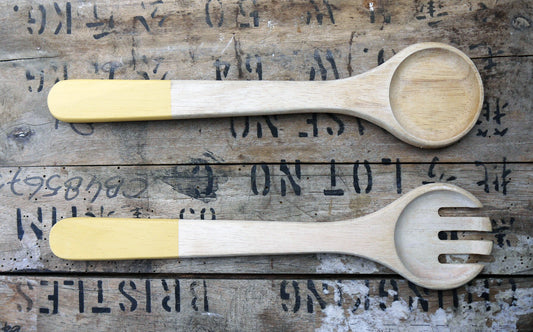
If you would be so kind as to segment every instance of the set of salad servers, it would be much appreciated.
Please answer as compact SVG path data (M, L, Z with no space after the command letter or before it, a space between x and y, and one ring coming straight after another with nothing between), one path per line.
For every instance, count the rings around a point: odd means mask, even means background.
M56 119L68 122L103 122L159 120L304 113L331 113L349 115L367 120L381 127L406 143L421 148L441 148L458 141L472 129L478 119L483 103L483 84L475 65L465 54L453 47L439 43L418 43L403 49L383 64L360 75L331 81L208 81L76 80L59 81L51 90L48 97L48 108ZM96 218L75 217L63 219L53 226L49 239L52 252L63 259L78 260L153 259L172 258L319 253L336 253L354 255L373 260L393 270L414 283L430 289L448 289L458 287L471 280L481 272L483 265L476 263L439 263L439 256L453 254L491 255L492 240L440 240L438 234L443 231L491 232L491 222L487 217L441 217L438 210L444 207L477 208L482 206L479 200L466 190L450 184L436 183L416 188L380 210L365 216L348 220L325 222L252 221L236 220L197 221L170 219Z

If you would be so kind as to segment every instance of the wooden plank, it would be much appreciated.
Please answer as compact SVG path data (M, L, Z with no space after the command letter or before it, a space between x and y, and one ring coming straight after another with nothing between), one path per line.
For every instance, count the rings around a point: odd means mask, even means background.
M373 40L374 45L388 45L387 51L406 41L436 39L467 46L472 56L513 55L531 55L533 50L529 42L532 11L526 0L485 1L481 4L465 3L458 0L429 4L406 1L365 1L357 3L347 0L334 0L318 3L301 0L286 2L247 1L225 0L220 2L202 1L163 2L144 4L129 0L116 1L111 5L105 1L93 1L81 3L61 0L56 6L46 3L38 4L22 1L16 4L4 3L0 8L3 28L7 31L1 53L3 60L40 57L59 57L64 56L79 57L80 52L103 55L100 50L91 46L97 45L109 50L130 51L132 46L149 49L153 52L180 53L181 59L198 60L196 56L206 50L219 52L225 48L233 33L235 37L248 36L263 42L258 47L280 47L279 52L284 53L282 43L301 49L307 45L322 45L322 40L332 45L348 45L351 34L358 42ZM300 40L302 36L310 36L303 45ZM171 44L169 48L161 46Z
M433 155L434 151L422 151L405 144L368 122L344 116L310 115L228 119L73 125L55 121L46 108L46 95L55 81L68 78L175 79L235 79L294 80L325 79L343 78L363 72L388 59L396 51L418 41L435 41L448 42L475 58L486 88L486 104L479 124L459 143L438 152L440 160L452 162L482 160L498 162L505 156L509 161L531 161L531 119L528 115L532 90L529 81L533 69L529 39L532 13L527 1L491 1L475 6L458 1L446 2L431 9L426 5L415 6L409 1L374 1L371 11L368 2L356 6L350 1L331 1L313 6L310 2L302 1L252 5L250 1L241 2L245 13L259 13L258 27L254 26L254 15L242 15L237 1L207 3L212 27L207 23L206 4L200 2L151 4L144 8L136 2L121 1L121 6L98 2L79 4L59 1L57 9L52 5L6 4L0 6L1 21L5 37L0 55L0 96L3 119L0 129L7 134L1 143L0 164L13 166L158 163L163 164L188 163L209 151L220 161L242 163L258 161L275 162L282 158L316 162L333 159L349 162L356 158L377 162L387 154L404 161L423 162ZM226 14L221 26L216 23L220 18L219 3ZM70 4L70 34L68 28L68 4ZM48 18L43 26L44 11Z
M430 291L419 288L400 279L351 279L347 280L317 279L216 279L157 277L148 275L141 278L123 276L116 278L66 276L62 277L16 276L0 276L0 324L5 331L74 329L125 330L274 330L291 331L314 330L377 330L452 331L461 329L472 330L528 330L533 319L533 282L524 278L479 279L466 286L448 291Z
M283 221L328 221L348 219L376 211L405 193L425 183L439 181L453 183L471 192L481 200L485 208L475 215L490 216L495 231L487 237L495 242L492 261L484 261L486 274L531 274L533 264L531 255L533 222L531 211L531 182L533 171L531 164L505 162L494 164L481 162L470 164L441 164L435 159L431 164L405 164L387 160L374 165L364 161L347 164L330 163L320 164L289 163L242 165L203 164L170 166L109 166L0 168L0 196L3 203L0 209L0 228L5 240L0 245L1 271L104 271L110 273L133 272L226 273L360 273L367 274L391 272L369 261L342 255L317 255L168 260L103 262L72 262L60 260L50 252L47 239L50 227L61 218L72 216L104 216L153 218L278 220ZM448 257L449 261L465 260L460 257Z
M532 125L529 114L531 89L529 79L533 66L532 58L505 58L498 61L498 65L483 73L485 88L485 105L478 124L465 138L450 147L434 151L417 149L400 141L380 128L369 123L352 117L321 114L308 114L272 117L249 117L191 120L103 124L68 124L55 121L44 107L46 100L45 94L27 92L28 85L22 89L20 78L24 73L23 68L15 67L0 71L6 78L2 91L6 94L4 105L5 120L1 126L6 135L0 157L3 165L83 165L87 164L116 165L144 163L166 164L187 163L202 157L205 153L212 154L217 162L246 163L258 161L276 162L280 159L298 159L305 162L320 162L332 159L349 162L362 158L375 163L386 157L395 157L407 162L424 162L438 154L440 161L453 162L482 160L496 162L505 157L510 161L531 161L532 141L529 129ZM19 97L20 89L27 90Z

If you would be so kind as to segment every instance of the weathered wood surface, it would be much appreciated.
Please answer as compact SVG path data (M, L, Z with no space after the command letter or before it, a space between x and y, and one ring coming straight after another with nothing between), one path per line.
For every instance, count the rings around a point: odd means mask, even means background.
M5 240L0 246L3 271L29 270L62 272L69 271L141 272L252 273L391 273L379 265L353 257L337 255L203 259L162 260L109 263L105 262L71 262L58 259L50 251L47 240L50 227L61 218L73 216L99 216L237 220L324 221L342 220L364 215L380 209L407 192L425 183L436 181L447 181L470 191L485 205L476 215L491 217L494 231L487 237L494 240L493 260L489 260L485 273L498 274L530 274L533 266L531 254L533 221L531 207L533 169L531 165L522 163L514 164L390 164L386 163L372 164L361 162L350 164L327 163L322 165L296 164L142 166L0 168L0 196L3 202L1 230Z
M407 329L411 331L502 330L530 330L533 311L533 286L531 280L522 278L478 279L467 285L451 291L429 291L397 279L320 280L282 279L263 280L191 279L160 277L137 278L21 277L3 276L0 280L0 323L5 331L36 331L55 330L59 325L70 330L82 329L131 330L258 331L298 331L307 330L334 331L363 330L400 331Z
M504 156L510 161L530 161L532 148L530 107L532 64L530 59L532 7L527 1L494 1L472 4L456 1L429 5L423 2L374 2L370 11L369 1L332 1L314 4L304 1L275 3L214 1L145 4L127 2L120 7L98 2L58 2L58 10L51 4L4 4L0 11L3 21L0 73L1 108L4 118L0 126L7 139L1 144L0 159L3 165L15 165L159 164L188 163L209 151L224 162L275 162L281 159L297 159L308 162L320 162L331 159L349 162L356 158L375 162L389 156L410 162L423 162L435 153L408 146L372 124L345 116L311 115L247 118L82 125L71 125L55 121L45 106L47 93L56 80L68 78L167 79L241 79L298 80L343 78L363 72L377 65L405 46L420 41L449 42L474 58L485 84L485 106L480 122L461 142L438 152L440 160L453 162L481 160L499 162ZM67 26L67 4L70 4L70 31ZM255 23L252 13L258 13L259 19ZM329 149L322 148L326 141Z
M346 0L282 1L245 0L167 1L63 1L8 1L0 4L0 289L0 328L6 330L108 329L303 330L486 330L527 330L533 325L532 262L533 231L531 79L533 75L532 4L526 0L469 2L459 1L350 1ZM486 269L473 284L452 291L433 292L414 287L384 268L367 260L343 255L314 255L110 262L67 262L52 255L47 242L50 226L59 219L73 215L205 219L268 219L324 222L355 217L375 211L419 185L436 181L453 183L471 191L486 206L478 212L446 210L443 215L478 214L490 217L495 231L483 237L495 240L492 258L481 260ZM409 146L370 123L351 117L307 114L275 117L249 117L200 120L72 125L54 120L46 106L46 94L57 80L77 78L128 79L314 80L343 78L369 70L408 45L423 41L448 42L473 58L485 84L485 105L477 126L458 143L441 150L422 150ZM444 257L447 262L476 261L480 257ZM446 233L448 239L481 235ZM54 286L58 289L58 312L54 314ZM152 303L147 311L147 292ZM97 312L109 307L111 313Z

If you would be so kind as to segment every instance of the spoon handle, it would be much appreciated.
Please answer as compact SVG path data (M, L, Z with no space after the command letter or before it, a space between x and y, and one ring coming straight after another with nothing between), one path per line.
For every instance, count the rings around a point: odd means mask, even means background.
M182 80L164 81L125 80L67 80L56 83L48 95L48 106L50 111L57 119L68 122L95 122L159 120L216 117L283 114L303 112L327 112L348 113L346 105L347 100L342 92L345 80L329 81L190 81ZM364 95L366 90L375 96L377 90L366 84L355 87L351 84L349 94L352 108L355 95ZM365 109L364 100L361 104L361 109ZM351 110L350 115L357 115Z
M50 246L55 255L64 259L79 260L151 259L158 258L238 256L247 255L291 254L328 252L342 252L354 254L354 243L359 243L356 247L361 248L359 256L381 258L388 246L383 244L384 241L393 242L392 234L383 234L385 223L350 221L320 223L294 222L240 221L218 221L163 219L112 218L98 218L78 217L61 220L52 228L50 236Z

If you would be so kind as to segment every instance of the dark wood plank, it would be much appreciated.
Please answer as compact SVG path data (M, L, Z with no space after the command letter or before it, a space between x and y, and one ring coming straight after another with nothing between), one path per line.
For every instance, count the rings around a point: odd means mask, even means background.
M27 330L89 329L108 330L263 330L291 331L314 330L444 330L529 330L533 314L533 289L531 280L522 278L479 279L466 286L454 290L437 292L419 288L400 279L356 279L352 280L284 279L259 280L255 279L189 279L146 276L142 278L130 277L107 278L103 277L46 277L4 276L0 279L0 322L6 331Z

